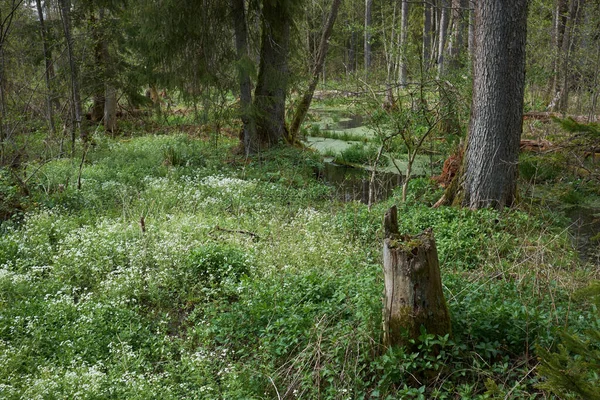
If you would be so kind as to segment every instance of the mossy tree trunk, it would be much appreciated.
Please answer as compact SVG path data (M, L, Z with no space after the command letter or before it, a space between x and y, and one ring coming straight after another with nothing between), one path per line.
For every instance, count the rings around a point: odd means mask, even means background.
M384 346L396 346L409 345L409 339L418 339L422 325L429 334L445 335L451 332L450 316L443 293L437 252L432 230L427 230L418 236L398 235L397 210L395 206L387 210L384 221L385 236L383 248L385 291L383 316L384 330Z

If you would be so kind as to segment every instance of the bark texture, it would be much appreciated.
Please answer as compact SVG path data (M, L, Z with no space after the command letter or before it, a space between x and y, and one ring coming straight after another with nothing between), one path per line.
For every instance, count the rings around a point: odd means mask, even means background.
M439 29L438 48L437 57L438 79L444 74L445 70L445 62L444 53L447 36L448 24L448 18L449 0L441 0L441 14L439 22Z
M369 69L371 65L371 35L372 13L372 8L373 0L365 0L365 15L364 52L364 65L365 77L369 76L368 75Z
M525 75L525 55L527 8L527 0L481 0L476 3L475 28L475 47L473 93L469 134L465 156L464 173L462 185L464 192L456 198L465 206L475 209L489 207L501 208L512 204L515 199L519 146L522 129L523 102Z
M384 227L386 236L383 247L385 291L383 320L384 326L384 346L397 346L410 345L409 339L417 339L420 335L421 327L425 328L428 333L440 335L450 334L451 330L450 316L443 293L437 252L433 234L430 229L415 237L398 235L397 211L395 205L385 214Z
M402 0L401 15L401 26L399 46L400 54L399 79L401 85L406 85L407 81L407 71L406 52L408 32L409 12L409 4L408 0Z
M432 8L430 3L425 2L423 5L423 38L422 53L423 63L427 69L430 64L431 59L432 47L432 38L433 34L432 27L432 13L431 8Z
M285 104L288 80L288 57L290 36L291 10L287 8L285 2L275 1L265 1L262 8L263 20L259 71L257 85L255 91L254 107L256 114L256 126L257 132L256 141L251 147L266 149L286 139L287 131L285 124Z
M476 1L472 0L473 1L468 1L469 6L469 10L468 33L468 51L469 59L473 60L474 48L474 9Z

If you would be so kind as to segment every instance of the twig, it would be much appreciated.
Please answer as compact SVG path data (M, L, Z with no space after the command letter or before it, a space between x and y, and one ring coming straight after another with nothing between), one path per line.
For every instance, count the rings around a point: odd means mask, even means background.
M269 375L268 377L276 392L278 400L281 400L281 397L278 390L276 385L275 384L273 380Z
M220 231L230 233L234 233L243 234L251 236L254 240L260 240L260 236L257 234L249 231L241 230L234 230L223 228L217 225L213 228L212 232L213 231Z

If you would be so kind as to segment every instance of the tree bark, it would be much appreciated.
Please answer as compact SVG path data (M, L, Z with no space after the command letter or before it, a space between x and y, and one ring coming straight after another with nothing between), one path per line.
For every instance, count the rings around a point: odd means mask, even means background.
M568 108L568 103L570 91L571 71L571 54L575 44L577 34L580 10L580 0L571 0L569 6L569 16L564 31L561 47L562 64L560 73L559 94L558 110L566 112Z
M288 58L292 12L284 2L263 1L262 15L263 13L260 61L258 79L255 91L254 106L256 114L256 124L257 132L255 144L251 145L253 149L268 148L286 139L287 133L285 122L285 104L288 80Z
M445 65L444 52L447 34L448 22L448 6L449 8L448 0L441 0L441 15L439 25L439 36L438 43L437 62L438 72L437 70L438 79L442 77L445 72Z
M477 0L469 0L469 6L470 10L469 11L468 34L468 47L469 59L472 60L474 53L474 10L475 4Z
M348 63L347 72L352 73L356 71L356 63L357 65L356 56L356 50L357 34L353 27L351 29L350 36L348 42Z
M230 4L233 18L235 37L236 53L238 61L238 76L240 88L240 110L243 127L242 136L242 142L246 157L258 150L251 147L255 144L256 128L254 118L252 114L252 104L251 81L249 72L249 68L251 61L248 52L248 44L246 14L245 9L244 0L231 0Z
M473 81L473 93L470 124L463 167L460 182L450 186L452 193L447 191L446 198L451 201L475 209L489 207L499 208L512 205L516 196L516 185L518 156L522 125L525 72L525 53L527 18L527 0L479 0L476 5L475 26L475 51Z
M52 57L49 48L45 25L43 9L41 4L41 0L36 0L36 5L40 26L40 34L42 43L43 53L45 64L45 71L44 75L46 88L47 92L46 97L46 104L48 123L51 134L55 135L55 128L52 101L54 96L51 84Z
M448 43L449 67L452 71L460 67L460 58L463 42L464 22L463 11L465 7L465 0L452 0L452 18L450 39Z
M406 53L408 32L409 12L409 4L408 0L402 0L401 15L401 26L399 46L400 54L400 65L399 80L401 85L406 85L407 81L407 61Z
M424 20L423 27L423 41L422 52L423 64L426 70L429 68L431 60L432 46L432 35L433 37L432 25L431 4L427 2L423 2L423 16Z
M364 64L365 78L369 77L368 76L371 63L371 35L372 13L372 6L373 0L365 0L365 21L364 44Z
M341 1L342 0L333 0L329 14L323 30L317 54L317 58L307 92L305 93L296 110L290 130L290 137L293 142L296 138L301 125L309 109L321 72L322 72L329 44L329 40L337 15Z
M560 77L559 75L563 35L565 30L567 8L568 2L567 0L555 0L555 4L553 12L553 26L552 30L553 56L553 67L550 93L550 97L554 97L558 91ZM555 108L552 104L549 108Z
M420 335L422 326L429 334L442 335L451 334L451 324L449 312L443 293L438 257L434 237L432 231L428 230L417 236L399 235L398 231L397 212L395 205L385 213L384 224L385 237L383 248L383 259L385 290L383 316L385 346L411 346L410 339L417 339Z

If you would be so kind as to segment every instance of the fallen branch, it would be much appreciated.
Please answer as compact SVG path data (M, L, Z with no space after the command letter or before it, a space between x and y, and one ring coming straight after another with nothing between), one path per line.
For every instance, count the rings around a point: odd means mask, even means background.
M241 230L233 230L221 227L217 225L208 233L212 233L214 231L218 231L230 233L235 233L240 234L247 235L253 238L254 241L260 240L260 236L255 233L249 231Z

